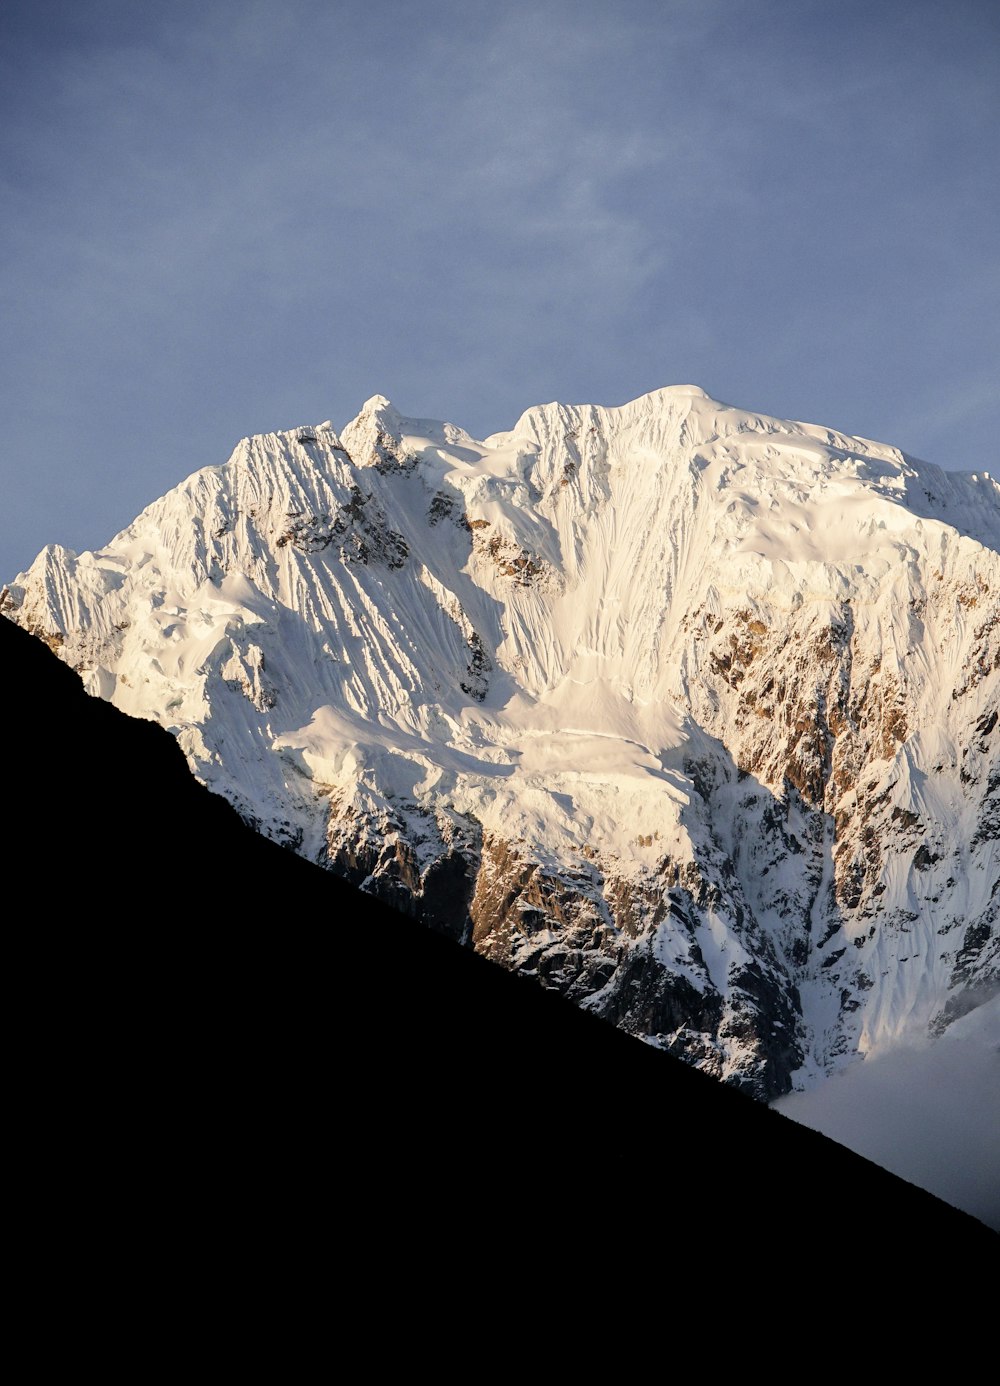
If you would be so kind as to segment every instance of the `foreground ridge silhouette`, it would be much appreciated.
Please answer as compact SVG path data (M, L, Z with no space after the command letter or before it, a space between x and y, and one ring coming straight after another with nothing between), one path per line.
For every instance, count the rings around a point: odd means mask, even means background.
M702 1259L754 1268L821 1267L829 1275L877 1252L881 1272L908 1272L932 1245L937 1268L973 1265L976 1251L995 1254L996 1236L982 1224L838 1146L398 914L249 830L228 805L194 781L172 736L84 694L78 678L39 641L0 619L4 672L4 859L9 899L16 888L30 907L12 911L8 957L16 983L15 1152L27 1183L44 1191L26 1257L59 1255L60 1275L84 1274L96 1238L127 1262L156 1246L205 1237L237 1255L293 1228L308 1229L367 1276L422 1275L428 1241L468 1273L515 1254L535 1275L616 1264L638 1278Z

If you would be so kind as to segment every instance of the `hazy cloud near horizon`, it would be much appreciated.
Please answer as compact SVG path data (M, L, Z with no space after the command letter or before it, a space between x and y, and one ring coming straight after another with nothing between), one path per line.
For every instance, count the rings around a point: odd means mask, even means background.
M509 426L528 405L550 398L613 404L664 384L694 381L721 399L886 439L949 466L991 467L1000 418L995 382L1000 374L1000 9L971 1L882 5L676 0L478 5L439 0L423 4L256 0L146 7L123 0L8 0L0 20L2 245L3 577L10 577L49 539L78 548L99 544L195 467L223 461L239 436L328 416L343 424L376 391L413 413L450 417L480 436Z
M892 1046L811 1091L783 1098L773 1105L783 1114L817 1130L976 1217L1000 1232L1000 995L953 1024L938 1043Z

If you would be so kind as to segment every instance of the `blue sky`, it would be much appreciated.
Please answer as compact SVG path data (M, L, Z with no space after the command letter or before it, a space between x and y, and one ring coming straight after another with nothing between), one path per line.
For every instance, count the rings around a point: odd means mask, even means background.
M479 436L510 426L526 406L551 399L615 404L663 384L694 382L723 400L883 439L949 467L1000 468L1000 6L989 0L717 0L598 3L353 0L170 0L5 0L0 16L0 419L3 427L0 579L11 578L47 541L94 548L196 467L224 461L240 435L329 418L341 426L372 393L386 393L403 412L450 418Z

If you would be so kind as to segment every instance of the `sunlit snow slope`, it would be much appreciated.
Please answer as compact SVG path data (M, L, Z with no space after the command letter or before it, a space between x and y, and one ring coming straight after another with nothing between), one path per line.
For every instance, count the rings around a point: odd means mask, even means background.
M3 610L58 649L97 695L173 729L197 774L267 833L645 1038L768 1098L906 1033L936 1032L997 989L1000 891L1000 487L988 476L949 474L877 443L729 408L693 387L671 387L617 408L550 405L530 409L510 432L477 442L455 426L402 417L378 396L337 436L328 424L243 440L227 464L198 471L102 550L78 556L52 545L4 593Z

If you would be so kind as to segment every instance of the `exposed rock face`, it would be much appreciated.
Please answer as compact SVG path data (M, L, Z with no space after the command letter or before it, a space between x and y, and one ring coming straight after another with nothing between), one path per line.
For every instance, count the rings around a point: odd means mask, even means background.
M786 1092L907 1031L936 1032L1000 985L1000 490L989 477L949 475L878 444L730 408L682 386L612 409L550 405L528 411L512 432L477 443L455 426L402 418L379 396L338 437L327 425L243 441L227 465L196 473L103 550L78 556L52 546L4 592L3 609L78 669L91 691L174 730L195 772L264 831L509 967L760 1097Z

